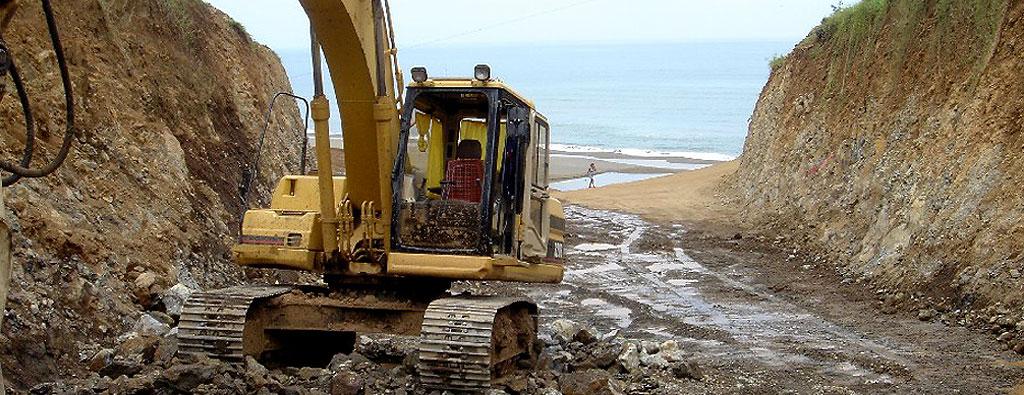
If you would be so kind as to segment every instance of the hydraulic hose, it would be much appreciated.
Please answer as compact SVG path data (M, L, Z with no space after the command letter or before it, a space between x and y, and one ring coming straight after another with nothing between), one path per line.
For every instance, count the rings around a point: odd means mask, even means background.
M69 153L75 137L74 114L75 106L72 86L65 57L50 0L41 0L51 42L53 47L60 72L64 91L66 111L66 128L60 150L51 162L40 168L29 168L28 165L31 159L34 148L34 123L32 119L27 96L23 93L24 85L19 76L15 77L17 69L12 56L9 61L11 73L19 92L19 97L26 119L27 135L25 151L21 163L17 164L6 161L0 161L0 169L14 174L3 180L3 186L11 185L23 177L28 178L36 178L48 176L62 166ZM10 53L5 44L2 49Z
M251 172L247 169L243 169L243 183L240 189L240 193L243 210L248 208L248 196L253 184L259 177L260 173L259 168L266 135L269 127L273 119L273 114L277 100L281 97L288 97L301 102L305 104L305 113L303 130L300 133L301 141L300 174L305 175L306 171L306 158L308 147L308 138L306 134L309 126L310 106L308 99L286 92L279 92L273 96L268 109L264 125L259 137L257 149L252 161L251 168Z
M17 68L4 41L0 38L0 50L3 54L5 64L4 67L10 74L18 95L19 101L21 105L26 128L26 140L21 162L20 166L27 167L30 163L33 155L35 138L34 119L31 110L30 102L23 81ZM2 185L7 186L12 185L20 180L22 177L16 173L3 178Z

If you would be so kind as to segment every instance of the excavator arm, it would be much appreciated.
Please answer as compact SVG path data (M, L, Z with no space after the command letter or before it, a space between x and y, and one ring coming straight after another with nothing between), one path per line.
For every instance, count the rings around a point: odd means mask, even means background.
M320 46L331 73L337 99L341 113L346 173L345 192L353 207L374 207L372 215L377 218L390 218L391 187L390 180L394 155L394 137L400 126L394 72L391 60L394 50L384 3L380 0L299 0L309 17L314 40L314 51ZM325 251L331 251L339 236L334 216L339 196L333 196L331 170L329 129L330 107L322 91L318 91L313 103L318 166L320 173L319 184ZM382 220L381 225L386 240L388 220Z
M243 221L241 243L235 247L235 261L244 266L271 267L319 272L351 266L354 255L360 255L363 263L377 263L370 271L380 267L388 247L383 241L389 239L392 189L390 180L396 151L395 142L400 126L396 82L401 83L400 75L395 73L397 64L385 0L299 0L311 23L315 92L311 107L313 117L318 174L287 176L278 184L269 210L248 210ZM330 120L332 116L330 102L324 94L320 52L330 69L341 119L346 177L335 177L333 173Z

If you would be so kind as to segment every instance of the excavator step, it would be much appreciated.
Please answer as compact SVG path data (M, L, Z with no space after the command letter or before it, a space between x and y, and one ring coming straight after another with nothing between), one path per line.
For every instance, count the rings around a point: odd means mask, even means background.
M193 294L184 305L180 321L184 324L179 327L179 353L186 355L199 355L236 362L244 359L244 331L247 313L254 303L259 300L282 295L291 291L292 287L235 287Z
M426 387L434 389L473 392L483 392L490 388L496 375L495 364L501 362L494 348L508 346L499 344L504 339L496 339L495 332L506 328L495 328L500 325L499 314L507 313L510 307L521 305L533 306L532 301L520 298L463 296L439 299L431 303L424 316L422 327L418 369L423 383ZM534 333L530 336L535 336L536 320L531 318Z

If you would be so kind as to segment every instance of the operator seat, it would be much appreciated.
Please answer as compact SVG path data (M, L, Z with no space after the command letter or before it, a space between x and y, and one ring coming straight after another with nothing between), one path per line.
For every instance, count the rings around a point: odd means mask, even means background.
M484 163L482 159L482 146L479 140L462 140L458 145L456 152L456 159L449 161L447 166L445 187L443 196L445 200L453 200L474 203L480 203L482 194L482 183L484 175Z

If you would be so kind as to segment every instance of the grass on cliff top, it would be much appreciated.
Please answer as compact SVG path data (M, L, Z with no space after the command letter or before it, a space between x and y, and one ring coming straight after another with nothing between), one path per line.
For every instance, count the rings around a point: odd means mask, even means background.
M828 81L828 90L843 92L846 78L852 70L857 59L870 56L868 48L878 39L888 24L892 35L890 44L895 56L895 61L891 66L898 71L901 67L912 47L925 48L927 57L938 62L961 62L968 66L973 62L977 72L984 66L987 54L994 43L1009 0L862 0L850 5L844 5L841 1L833 7L834 13L823 20L821 27L838 51L830 54L832 61ZM934 17L934 29L924 29Z

